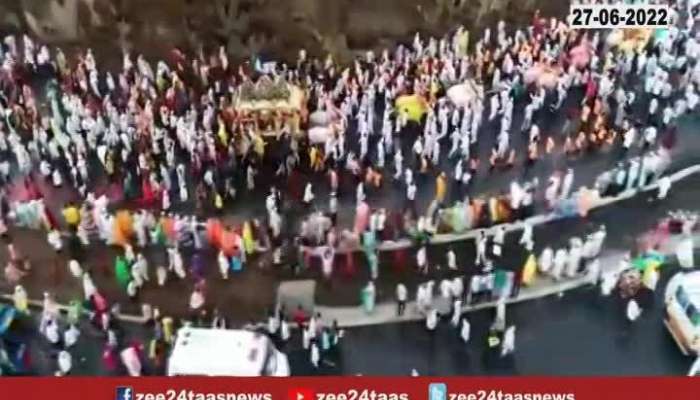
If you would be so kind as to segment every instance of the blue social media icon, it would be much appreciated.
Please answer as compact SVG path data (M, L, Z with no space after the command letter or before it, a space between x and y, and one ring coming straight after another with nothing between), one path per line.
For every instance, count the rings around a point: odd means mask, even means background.
M447 387L445 383L431 383L429 386L429 400L447 400Z
M130 387L117 387L116 390L116 396L115 400L134 400L134 393L132 388Z

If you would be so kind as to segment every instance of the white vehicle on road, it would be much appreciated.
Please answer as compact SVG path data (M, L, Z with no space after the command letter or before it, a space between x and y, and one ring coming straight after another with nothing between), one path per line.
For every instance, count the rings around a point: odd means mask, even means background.
M690 272L680 272L673 276L667 285L665 294L666 312L666 318L664 322L683 353L687 355L700 355L700 271L694 271Z
M178 331L176 341L168 362L168 376L290 376L290 370L287 356L275 348L269 336L246 330L234 330L208 329L185 327Z

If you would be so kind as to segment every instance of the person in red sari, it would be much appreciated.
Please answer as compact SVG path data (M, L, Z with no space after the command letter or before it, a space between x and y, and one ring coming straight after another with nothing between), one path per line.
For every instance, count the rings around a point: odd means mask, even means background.
M598 90L598 84L590 72L588 75L586 84L585 97L584 102L592 104L597 96Z
M354 262L354 257L353 252L349 251L344 255L346 256L344 272L347 277L350 278L354 277L356 270Z
M111 373L115 373L118 365L114 347L113 347L108 343L103 347L102 358L103 366L105 370Z
M140 205L145 207L153 205L157 202L158 199L157 192L151 183L147 176L142 179L141 191L142 189L142 195L140 201L139 200Z
M405 271L405 267L407 262L406 251L405 249L400 249L393 252L393 266L394 271L398 273Z

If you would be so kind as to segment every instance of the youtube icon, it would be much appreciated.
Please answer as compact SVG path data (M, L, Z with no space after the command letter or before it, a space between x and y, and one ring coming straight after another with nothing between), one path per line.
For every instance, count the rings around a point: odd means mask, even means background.
M315 400L315 393L311 389L305 388L294 388L289 390L288 395L288 400Z

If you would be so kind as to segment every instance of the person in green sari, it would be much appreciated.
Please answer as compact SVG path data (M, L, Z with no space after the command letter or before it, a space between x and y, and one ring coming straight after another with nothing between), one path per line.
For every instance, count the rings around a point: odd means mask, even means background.
M376 298L376 290L373 281L371 281L361 290L361 300L364 310L367 314L371 314L374 310Z
M498 299L507 297L508 293L506 289L508 277L507 279L507 272L501 269L497 269L494 273L494 294Z
M131 275L127 261L121 256L117 256L115 263L115 276L118 284L122 289L126 290L131 279Z
M378 266L379 260L377 251L375 250L367 255L368 263L370 270L370 275L372 279L377 279L378 277Z
M67 312L67 323L70 325L77 325L79 324L83 309L83 305L81 301L77 300L72 300L69 305Z
M367 230L362 233L362 248L368 258L369 258L372 253L374 253L377 247L376 236L376 232L371 230Z

